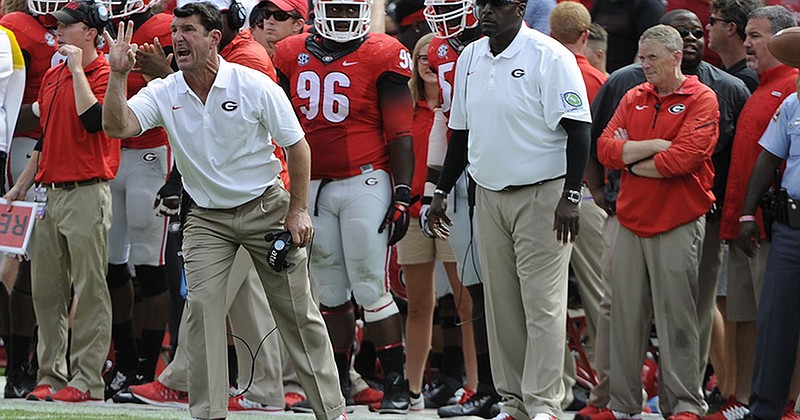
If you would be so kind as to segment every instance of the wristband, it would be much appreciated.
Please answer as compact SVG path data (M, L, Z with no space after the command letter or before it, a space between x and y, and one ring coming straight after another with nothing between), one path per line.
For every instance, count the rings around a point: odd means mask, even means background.
M38 101L37 102L33 102L31 105L31 110L33 114L37 117L40 117L40 107Z
M737 220L741 223L746 222L755 222L756 220L755 216L753 215L743 215Z

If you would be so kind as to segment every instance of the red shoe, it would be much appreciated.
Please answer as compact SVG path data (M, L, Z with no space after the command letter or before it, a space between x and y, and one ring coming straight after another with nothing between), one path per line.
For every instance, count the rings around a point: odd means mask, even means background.
M229 398L228 411L234 411L239 412L243 411L250 412L280 412L285 410L286 408L267 405L258 402L247 398L243 395L238 395L238 396Z
M90 391L82 392L76 388L68 386L46 397L47 401L63 402L70 403L79 403L91 401L100 401L100 398L92 398Z
M576 413L575 418L577 420L589 420L593 418L593 416L607 412L611 412L611 410L605 407L599 407L589 404L588 404Z
M598 410L594 413L585 415L576 414L575 419L578 420L617 420L617 417L611 409L607 408L594 407L595 410Z
M697 414L689 412L679 412L678 414L672 415L667 418L667 420L700 420L700 416Z
M36 388L25 396L27 400L36 401L45 401L49 396L53 394L54 390L50 385L44 384L36 386Z
M463 391L460 398L456 403L457 404L463 404L475 395L476 391L472 390L471 390L465 386L464 388L463 386Z
M303 401L307 400L306 399L303 395L296 392L289 392L285 394L285 398L286 406L290 408L297 403Z
M154 381L147 384L130 386L129 388L131 392L135 397L148 404L157 406L181 408L185 409L188 408L188 393L179 391L167 387L158 381Z
M706 416L702 417L702 420L743 420L748 417L750 413L748 408L736 400L735 396L730 396L725 404L716 412Z
M356 405L369 405L375 403L380 403L384 396L383 392L370 387L368 387L353 396L353 400Z
M800 420L800 415L794 411L796 403L794 400L789 400L786 405L785 410L782 417L782 420Z

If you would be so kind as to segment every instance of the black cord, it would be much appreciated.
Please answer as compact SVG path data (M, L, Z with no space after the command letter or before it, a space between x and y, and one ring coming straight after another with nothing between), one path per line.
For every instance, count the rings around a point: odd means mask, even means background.
M272 333L276 331L278 327L276 325L262 338L254 353L248 343L242 338L232 333L225 333L229 336L239 340L244 344L250 355L251 361L250 377L248 383L244 389L237 393L230 396L236 398L237 397L242 395L248 391L252 385L255 371L255 362L259 352L265 341Z
M468 254L471 258L472 268L476 275L479 283L483 284L480 274L477 263L475 259L474 244L474 228L473 223L474 209L475 205L468 199L468 209L469 229L470 233L468 246L463 258L461 266L460 281L460 285L457 302L456 303L456 312L458 313L463 297L463 292L466 287L464 285L464 275L466 271L466 262ZM483 313L464 321L455 322L455 325L459 327L468 323L474 322L482 318L484 315ZM464 173L467 184L467 193L469 198L470 191L469 184L470 180L465 168ZM454 199L454 213L455 211L455 203L458 199Z

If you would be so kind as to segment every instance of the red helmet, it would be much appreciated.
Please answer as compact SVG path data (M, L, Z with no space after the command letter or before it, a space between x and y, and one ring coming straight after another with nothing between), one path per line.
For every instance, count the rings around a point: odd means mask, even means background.
M474 0L425 0L425 6L423 13L429 26L437 38L452 38L458 36L466 29L476 27L479 22Z

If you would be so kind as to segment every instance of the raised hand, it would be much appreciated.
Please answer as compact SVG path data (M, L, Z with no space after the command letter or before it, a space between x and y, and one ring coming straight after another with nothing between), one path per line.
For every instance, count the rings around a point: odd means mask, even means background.
M109 45L109 55L108 60L112 72L122 73L126 74L132 70L136 62L135 52L137 48L136 44L131 44L134 27L134 23L130 20L126 26L124 22L119 22L118 35L116 39L111 36L107 30L104 30L104 36Z
M58 53L66 57L67 57L67 65L71 73L75 74L83 71L82 56L82 48L69 44L65 44L58 48Z
M155 78L162 78L172 73L171 63L174 55L173 53L166 55L164 50L161 45L159 39L156 37L153 44L144 43L135 53L136 62L136 66L133 70L142 74L143 78L148 82Z

